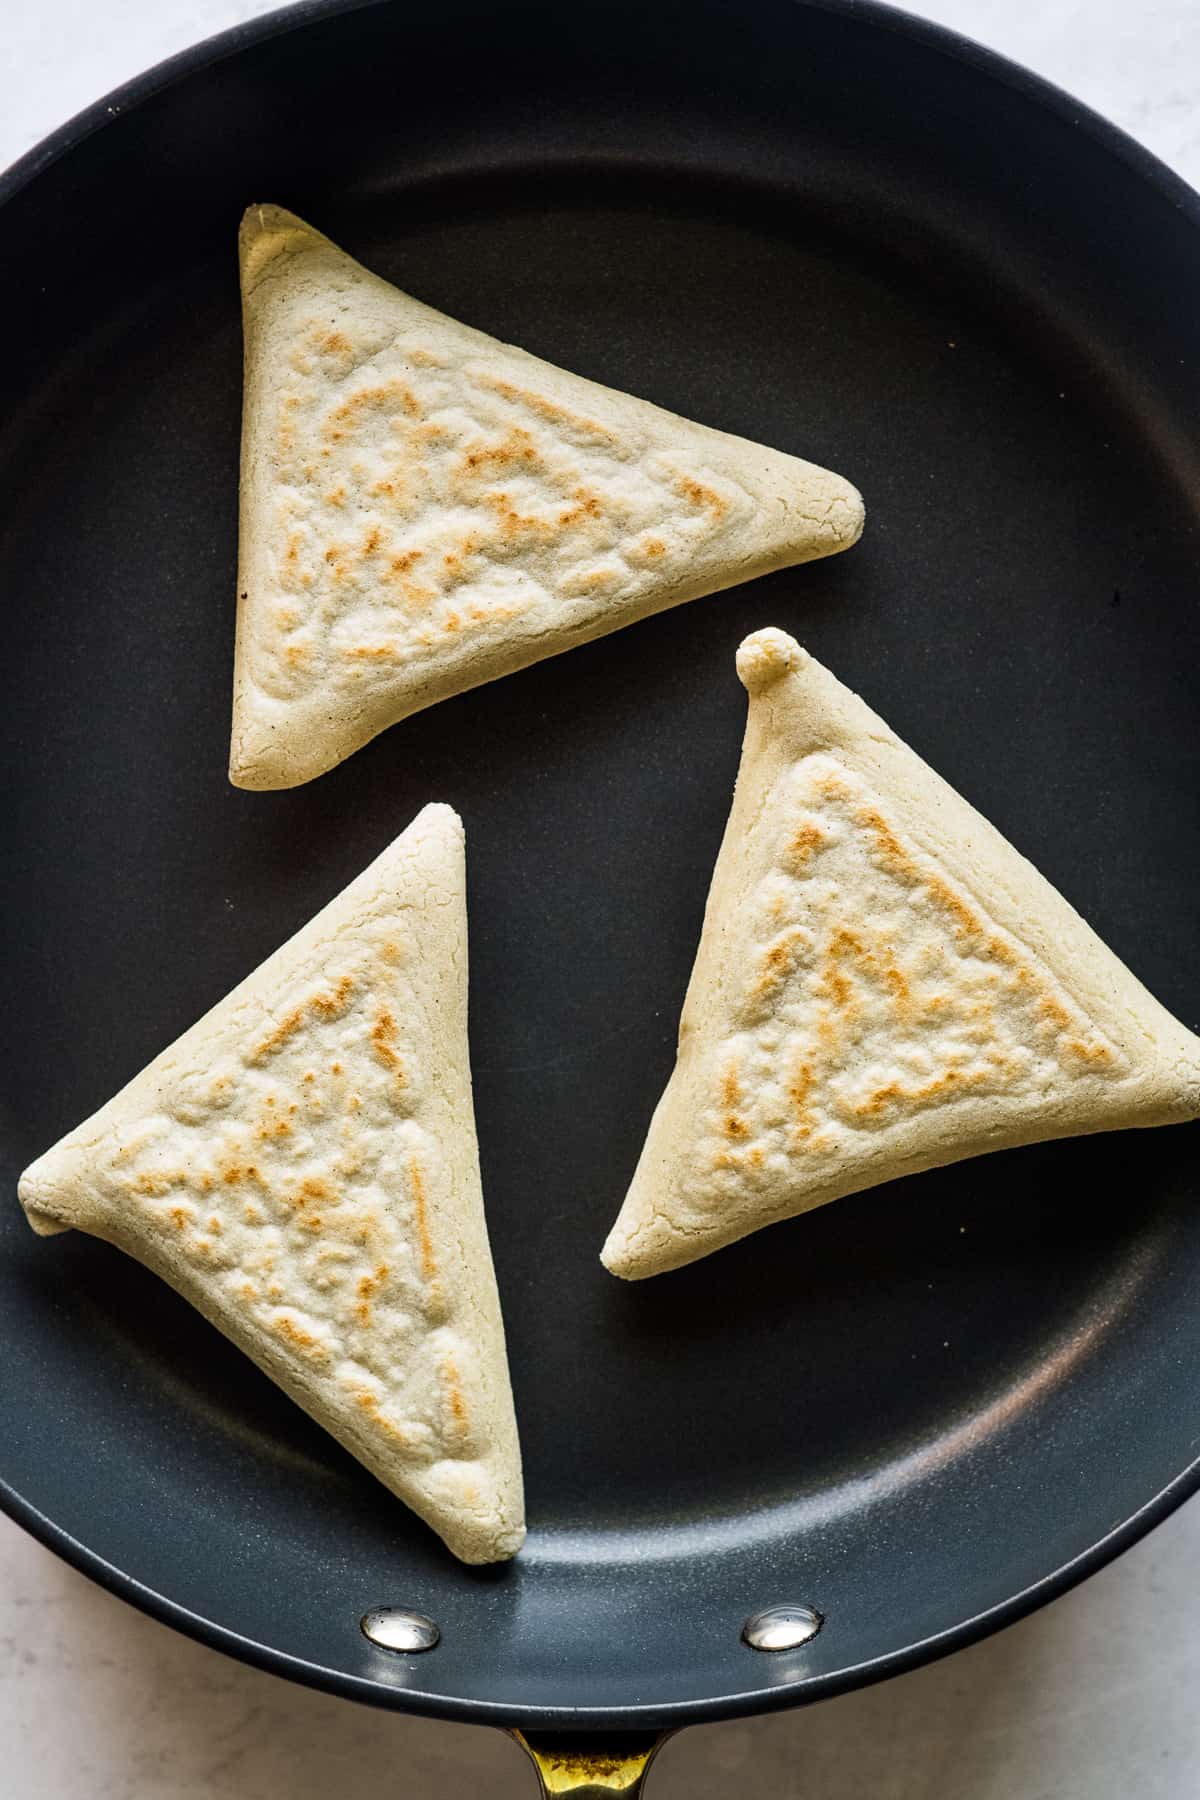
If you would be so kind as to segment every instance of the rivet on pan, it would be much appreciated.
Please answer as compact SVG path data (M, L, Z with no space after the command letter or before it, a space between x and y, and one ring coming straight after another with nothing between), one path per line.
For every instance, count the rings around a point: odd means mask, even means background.
M360 1621L362 1633L374 1644L390 1651L412 1653L432 1650L440 1641L440 1629L433 1620L417 1612L398 1607L378 1607L367 1612Z
M792 1604L773 1607L751 1615L743 1626L742 1639L749 1646L758 1651L771 1652L793 1649L811 1641L820 1631L824 1623L823 1615L814 1608L803 1604Z

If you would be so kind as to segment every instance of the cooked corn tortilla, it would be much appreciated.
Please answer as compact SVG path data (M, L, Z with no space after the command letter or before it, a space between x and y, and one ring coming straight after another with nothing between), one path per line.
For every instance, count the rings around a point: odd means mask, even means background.
M18 1191L34 1229L46 1235L74 1226L110 1241L167 1280L469 1563L512 1557L524 1539L521 1467L501 1317L482 1205L467 1045L467 956L463 832L450 808L430 805L363 874L125 1088L24 1172Z
M375 276L302 221L276 206L255 206L246 213L240 237L245 343L238 608L230 777L243 788L279 788L309 781L412 712L668 607L772 570L842 550L862 531L862 499L842 478L792 456L701 426L547 364L431 309Z
M741 766L681 1021L677 1064L655 1113L632 1184L601 1255L611 1272L635 1280L693 1261L753 1230L893 1178L989 1151L1061 1136L1190 1119L1200 1114L1200 1040L1165 1011L1040 874L852 692L781 630L767 629L748 638L738 651L737 670L750 696Z

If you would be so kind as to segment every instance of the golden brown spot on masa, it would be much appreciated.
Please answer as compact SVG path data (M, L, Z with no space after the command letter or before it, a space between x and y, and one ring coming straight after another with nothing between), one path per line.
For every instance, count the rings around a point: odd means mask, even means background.
M893 961L883 961L878 965L885 981L890 988L898 1007L902 1009L908 1005L911 995L909 984L902 970Z
M846 780L836 768L822 767L811 773L812 786L821 797L831 801L847 801L850 797L850 790Z
M406 1084L406 1077L401 1059L396 1049L397 1029L395 1019L388 1008L379 1006L370 1033L370 1038L374 1055L378 1061L394 1075L398 1085L403 1088Z
M807 820L801 824L788 845L787 856L792 863L802 866L825 844L825 835L815 821Z
M344 655L352 659L369 660L395 659L399 654L399 647L392 640L345 647Z
M289 1120L283 1117L267 1117L255 1127L254 1135L257 1140L264 1141L274 1138L281 1138L289 1136L293 1129Z
M372 1273L364 1274L357 1283L357 1291L359 1298L354 1310L361 1324L365 1325L369 1324L371 1315L371 1299L383 1284L389 1273L388 1264L380 1262Z
M574 413L567 408L529 389L524 389L509 381L479 370L471 370L468 376L475 384L486 388L515 404L524 406L539 416L553 423L568 426L606 445L616 442L614 434L598 422Z
M424 1172L414 1154L409 1160L409 1175L413 1198L414 1216L423 1274L427 1280L433 1280L437 1273L437 1266L429 1228L428 1207Z
M251 1051L248 1060L253 1065L261 1062L278 1050L303 1026L310 1012L327 1021L336 1020L345 1011L355 987L354 978L348 974L342 976L331 989L321 991L290 1009L267 1036ZM273 1097L267 1096L267 1105L274 1105Z
M1043 993L1039 999L1037 1007L1038 1016L1059 1031L1067 1031L1073 1022L1067 1010L1054 995Z
M411 388L396 376L376 385L360 388L345 398L327 417L327 436L338 441L349 431L356 429L365 415L375 412L401 412L411 419L420 416L421 407Z
M979 918L947 880L931 871L924 879L927 889L947 916L956 935L967 940L988 937ZM921 872L914 868L912 879L922 880Z
M560 511L558 518L559 524L565 526L576 524L585 518L596 519L602 517L602 506L599 496L587 488L577 486L573 495L576 504Z
M513 426L504 437L491 443L478 443L465 452L462 459L463 469L476 475L481 469L504 468L520 463L531 465L540 463L541 459L529 431L522 427Z
M861 947L858 941L849 930L839 929L831 937L827 951L827 959L823 969L822 984L837 1010L846 1011L853 998L853 987L851 981L843 974L841 966L843 959L848 955L856 957Z
M447 1355L442 1362L442 1373L445 1384L447 1404L450 1415L450 1427L455 1436L463 1437L467 1428L467 1408L460 1384L461 1378L456 1364L452 1356Z
M908 1006L911 996L910 986L907 977L891 955L882 940L877 940L877 947L869 947L859 935L850 929L843 927L835 933L830 945L830 955L834 957L847 956L853 960L863 973L890 991L898 1012L903 1012Z
M867 805L860 808L857 815L859 822L866 826L876 841L878 855L885 866L905 880L920 879L920 874L915 869L909 854L882 815L873 807ZM835 775L825 775L818 784L823 794L830 798L845 798L847 791L844 783Z
M873 1118L900 1101L909 1106L924 1107L968 1089L983 1085L994 1078L994 1071L987 1068L968 1070L952 1067L916 1086L907 1086L896 1079L888 1082L860 1101L848 1105L844 1102L842 1107L856 1117Z
M777 938L768 945L760 958L758 973L751 987L749 998L752 1003L759 1004L773 997L777 991L792 975L810 936L804 928L796 927Z
M524 515L517 511L508 493L501 490L491 490L483 495L483 501L496 515L497 528L502 541L508 543L521 536L549 536L552 532L552 526L548 521L533 515Z
M135 1192L146 1197L162 1197L184 1178L160 1170L148 1170L139 1173L133 1180L132 1186Z
M728 504L722 496L712 488L689 476L681 476L677 483L677 491L695 507L709 510L719 519L728 511Z
M290 1314L280 1313L271 1322L271 1330L284 1339L291 1348L312 1361L327 1361L329 1356L327 1347L295 1320ZM274 1295L278 1285L273 1283L268 1291Z
M795 1132L802 1139L809 1137L815 1128L811 1102L815 1086L815 1073L813 1063L802 1059L797 1065L786 1088L796 1115Z
M619 571L610 567L599 566L573 573L562 583L563 592L572 593L585 592L590 589L600 589L612 586L619 578Z
M381 1410L378 1399L374 1394L366 1390L358 1390L355 1394L355 1402L380 1430L386 1435L401 1444L406 1442L406 1435L392 1423Z

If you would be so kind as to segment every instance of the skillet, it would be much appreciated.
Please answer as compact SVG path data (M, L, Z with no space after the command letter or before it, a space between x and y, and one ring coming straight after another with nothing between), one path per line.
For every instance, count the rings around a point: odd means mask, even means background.
M1193 649L1200 513L1200 201L1146 153L1060 93L946 32L859 0L622 0L335 4L279 12L177 57L62 129L0 184L2 703L8 877L0 894L9 991L1 1013L0 1473L4 1506L42 1541L149 1613L246 1660L356 1700L523 1730L552 1790L634 1791L657 1735L684 1724L817 1700L949 1651L1041 1604L1130 1544L1197 1487L1200 1219L1195 1206L1195 1127L1044 1145L896 1182L631 1288L596 1262L663 1080L735 769L743 714L732 654L745 632L771 622L795 632L1030 856L1172 1011L1200 1023L1200 706ZM867 494L869 531L852 553L690 605L419 715L307 788L257 796L225 782L233 617L240 340L233 239L245 203L286 204L423 299L579 372L843 471ZM472 943L472 1045L484 1178L525 1450L531 1538L515 1565L467 1571L176 1297L99 1241L33 1239L11 1194L21 1166L110 1093L336 892L431 798L451 800L467 820ZM741 1640L746 1616L782 1602L811 1606L824 1624L802 1647L762 1654ZM377 1605L415 1608L441 1626L436 1651L402 1655L369 1642L359 1620Z

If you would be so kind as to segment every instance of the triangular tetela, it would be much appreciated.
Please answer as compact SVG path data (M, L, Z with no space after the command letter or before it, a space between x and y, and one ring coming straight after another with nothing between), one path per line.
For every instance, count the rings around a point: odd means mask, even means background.
M681 1021L678 1062L654 1116L630 1190L602 1254L611 1272L633 1280L688 1263L765 1225L881 1182L987 1151L1065 1135L1172 1122L1200 1116L1200 1041L1164 1010L1048 883L859 699L783 632L765 629L742 643L736 666L751 699L742 763Z
M25 1171L19 1192L35 1230L46 1234L74 1226L109 1240L172 1284L469 1563L510 1558L524 1538L521 1468L502 1324L483 1213L468 1061L466 912L462 826L448 806L429 806L365 872L121 1092Z
M855 489L837 476L789 455L701 426L563 371L442 315L367 271L312 228L277 206L254 206L245 214L240 238L245 344L238 618L230 776L242 788L294 786L329 769L389 725L426 706L685 600L848 547L861 533L862 503Z

